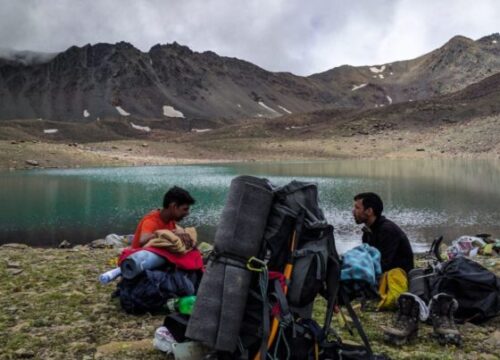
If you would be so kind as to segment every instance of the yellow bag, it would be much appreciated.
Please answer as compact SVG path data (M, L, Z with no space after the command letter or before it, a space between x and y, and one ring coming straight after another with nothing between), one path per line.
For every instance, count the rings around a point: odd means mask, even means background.
M403 269L399 268L395 268L383 273L381 278L379 286L379 295L381 296L381 300L377 306L377 310L391 310L396 308L398 299L401 294L408 291L408 281L406 273Z

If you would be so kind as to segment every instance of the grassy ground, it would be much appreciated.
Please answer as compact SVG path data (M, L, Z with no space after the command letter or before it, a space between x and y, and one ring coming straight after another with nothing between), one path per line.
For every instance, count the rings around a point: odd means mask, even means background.
M71 249L38 249L21 246L16 247L2 246L0 252L0 359L34 358L45 359L166 359L163 354L153 349L152 340L155 328L162 324L163 315L130 316L124 313L117 302L109 299L115 285L100 285L97 280L99 274L113 266L112 261L117 254L116 250L108 249L91 250L85 247L78 247ZM397 348L383 344L380 325L391 323L392 313L363 312L360 317L376 352L383 352L396 359L497 359L498 350L489 338L499 328L500 322L496 320L480 326L468 324L459 326L464 338L464 345L461 349L453 346L442 347L430 339L431 326L422 325L418 341L414 345ZM359 338L353 337L340 324L336 317L333 324L343 338L359 342ZM500 258L489 258L484 264L500 275ZM324 303L318 298L314 312L315 317L320 320L324 313Z

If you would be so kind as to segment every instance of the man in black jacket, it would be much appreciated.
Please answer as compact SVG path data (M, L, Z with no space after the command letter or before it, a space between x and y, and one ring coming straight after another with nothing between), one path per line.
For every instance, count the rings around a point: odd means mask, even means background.
M354 207L352 211L355 220L357 224L364 224L362 242L379 249L381 256L381 261L382 271L384 272L394 268L401 268L408 273L414 267L413 252L406 234L394 223L382 215L383 207L383 203L381 199L377 194L368 192L359 194L354 197Z

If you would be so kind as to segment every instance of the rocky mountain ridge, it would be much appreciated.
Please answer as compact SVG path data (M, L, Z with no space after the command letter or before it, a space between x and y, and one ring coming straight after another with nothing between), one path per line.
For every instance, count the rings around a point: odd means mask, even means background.
M426 99L460 90L500 71L500 34L494 34L475 41L458 35L441 47L416 59L372 66L341 66L325 72L305 77L297 76L290 73L272 73L243 60L220 56L210 51L199 53L179 44L155 45L146 54L127 43L86 45L82 47L74 46L46 61L29 63L20 61L0 59L0 120L41 118L46 120L88 122L109 118L136 120L160 120L270 118L325 109L340 108L365 109L383 107L392 104Z

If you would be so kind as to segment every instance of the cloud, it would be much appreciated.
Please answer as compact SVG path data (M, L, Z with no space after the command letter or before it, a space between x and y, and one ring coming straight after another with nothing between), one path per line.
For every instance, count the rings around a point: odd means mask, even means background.
M155 44L176 41L197 51L211 50L221 55L241 58L272 71L289 71L303 75L324 71L343 64L360 65L374 65L418 56L440 46L456 34L477 38L498 31L498 19L500 15L500 3L495 0L474 1L458 0L431 1L385 0L378 1L360 0L348 2L340 0L312 0L307 2L298 0L259 0L247 1L225 0L104 0L98 1L70 0L26 0L20 1L0 0L0 46L4 48L49 52L61 51L73 45L81 46L88 43L127 41L145 52Z

